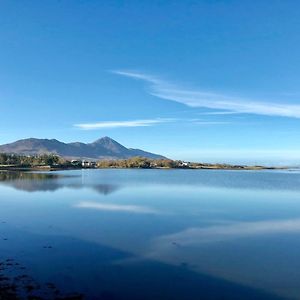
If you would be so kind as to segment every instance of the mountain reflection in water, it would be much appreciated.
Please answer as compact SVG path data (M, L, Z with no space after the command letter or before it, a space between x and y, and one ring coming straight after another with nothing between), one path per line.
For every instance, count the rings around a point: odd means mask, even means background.
M9 186L15 188L16 190L20 190L28 192L41 192L50 191L54 192L60 189L67 188L77 189L88 188L93 190L102 195L107 195L112 193L120 189L121 185L100 183L88 184L84 184L81 180L81 176L72 176L55 173L29 172L2 171L0 172L0 184ZM67 182L62 179L70 179L73 181L68 180Z

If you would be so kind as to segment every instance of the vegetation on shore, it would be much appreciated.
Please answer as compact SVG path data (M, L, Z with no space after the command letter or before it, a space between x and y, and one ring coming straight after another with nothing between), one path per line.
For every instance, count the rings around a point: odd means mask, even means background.
M219 164L198 163L192 162L187 162L179 160L161 159L152 159L141 157L135 157L126 159L112 160L100 160L96 162L92 162L75 160L68 160L53 154L47 154L32 156L19 155L0 153L0 169L48 169L52 170L59 169L82 168L131 168L154 169L218 169L243 170L277 169L274 167L254 166Z
M18 155L2 153L0 153L0 165L6 165L25 166L23 167L29 166L31 167L36 166L47 165L51 165L63 163L64 160L58 156L50 154L50 155L45 154L43 155L32 156Z
M211 164L205 163L187 162L179 160L161 159L154 159L156 160L140 157L136 157L127 159L119 160L102 160L97 162L97 167L100 168L142 168L146 169L150 168L155 169L241 169L245 169L249 170L254 169L275 169L270 167L256 166L235 165L225 164Z

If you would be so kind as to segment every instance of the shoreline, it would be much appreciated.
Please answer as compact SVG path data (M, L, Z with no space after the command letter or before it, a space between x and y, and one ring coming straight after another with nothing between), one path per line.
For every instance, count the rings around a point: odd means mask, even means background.
M0 154L0 170L7 171L59 171L66 170L89 169L173 169L196 170L202 169L209 170L282 170L292 168L289 166L277 166L253 165L241 164L219 163L195 162L167 159L152 159L138 156L134 157L119 159L102 159L98 160L76 159L71 160L67 158L57 156L52 154L37 156L24 156L9 154Z
M243 171L243 170L247 171L251 170L255 171L264 170L286 170L292 167L278 167L256 166L229 166L223 167L216 165L204 165L199 167L149 167L145 168L141 167L96 167L92 168L80 167L67 167L39 166L33 167L11 166L0 166L0 171L22 171L26 172L35 171L56 171L79 170L88 170L103 169L101 170L108 169L142 169L147 170L145 169L154 170L239 170Z

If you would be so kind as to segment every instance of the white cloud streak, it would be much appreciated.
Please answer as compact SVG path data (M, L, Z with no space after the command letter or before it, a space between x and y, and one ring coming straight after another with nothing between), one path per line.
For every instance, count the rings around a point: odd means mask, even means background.
M230 122L223 121L225 122L219 121L196 121L194 122L193 123L193 124L198 125L220 125L233 124Z
M206 112L200 113L202 115L230 115L239 114L239 112L227 111L214 111L210 112Z
M232 113L244 113L261 115L300 118L300 105L296 104L270 102L266 101L261 101L227 95L219 93L200 90L184 89L174 85L157 77L138 72L117 70L112 73L144 81L150 85L150 89L149 93L154 96L167 100L178 102L190 107L199 107L220 110L229 111Z
M218 125L231 124L230 122L210 121L204 121L200 119L184 119L166 118L162 118L160 119L137 120L123 121L103 121L99 122L89 123L74 124L73 126L82 130L89 130L106 129L135 127L146 127L153 126L164 123L180 122L184 123L188 123L196 125Z
M158 213L157 211L148 207L143 206L131 205L125 205L106 203L84 201L75 205L74 207L87 209L91 209L103 211L120 212L134 213L143 214L154 214Z
M148 119L144 120L138 120L118 121L104 121L91 123L87 123L75 124L74 126L80 129L84 130L88 130L105 129L112 128L133 127L146 127L155 125L163 123L169 122L172 120L170 119Z

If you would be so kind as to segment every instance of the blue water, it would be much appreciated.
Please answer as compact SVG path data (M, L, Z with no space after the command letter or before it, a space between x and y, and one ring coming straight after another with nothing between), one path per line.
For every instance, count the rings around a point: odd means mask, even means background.
M209 170L83 170L42 173L0 173L0 289L3 275L7 281L19 280L14 291L21 300L33 294L45 299L78 295L84 299L278 299L282 298L300 299L300 173L296 171L231 171ZM29 283L17 278L24 275L29 277L34 287L29 288ZM1 261L5 266L1 270Z

